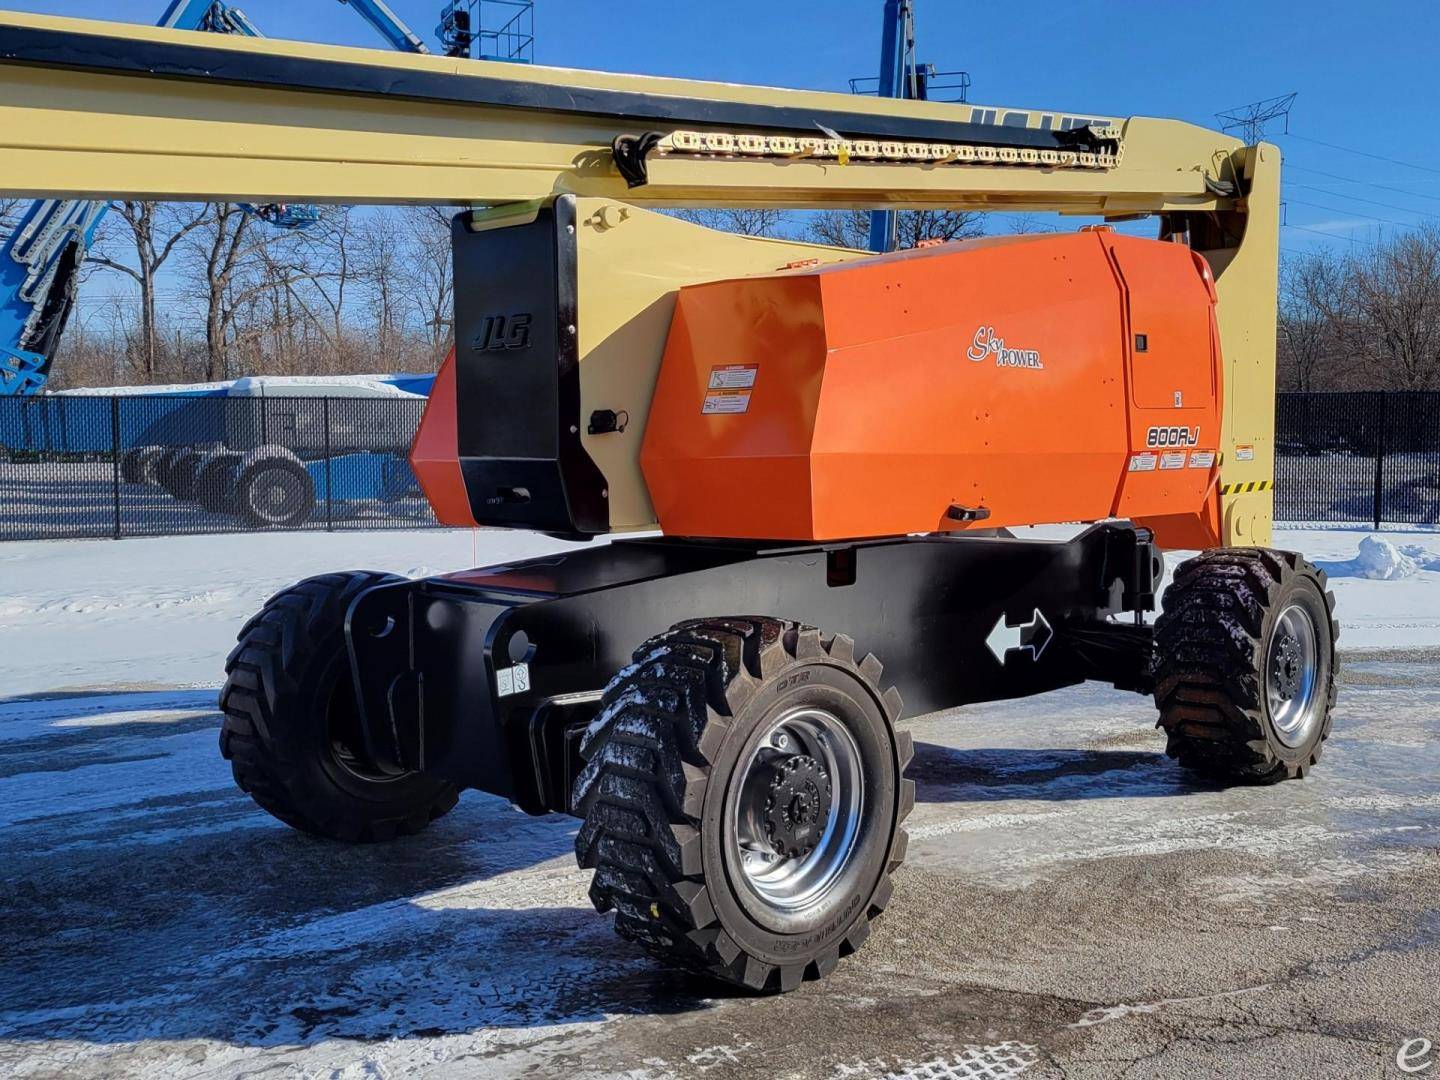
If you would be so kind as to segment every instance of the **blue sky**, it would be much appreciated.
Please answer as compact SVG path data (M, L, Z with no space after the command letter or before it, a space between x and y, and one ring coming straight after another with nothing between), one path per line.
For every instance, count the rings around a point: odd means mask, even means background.
M921 58L944 68L964 68L972 74L974 102L1113 114L1171 116L1211 125L1216 111L1297 90L1290 137L1274 136L1287 153L1287 250L1373 241L1375 233L1440 215L1440 141L1433 134L1437 105L1435 42L1440 36L1440 7L1420 0L1355 2L1261 0L1062 2L916 0ZM547 64L842 90L851 76L875 73L882 0L832 0L804 3L678 0L537 0L537 61ZM380 39L338 0L241 0L241 6L268 35L375 46ZM0 0L4 7L57 14L155 21L164 0ZM441 0L390 0L391 5L424 38L432 40ZM1312 140L1365 151L1394 161L1365 158Z

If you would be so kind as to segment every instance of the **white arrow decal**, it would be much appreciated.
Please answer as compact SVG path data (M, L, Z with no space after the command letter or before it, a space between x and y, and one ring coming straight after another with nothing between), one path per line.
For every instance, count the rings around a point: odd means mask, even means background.
M1007 654L1013 651L1029 650L1031 662L1038 661L1054 634L1050 624L1042 612L1036 608L1030 621L1009 627L1003 612L986 640L986 644L1003 667Z

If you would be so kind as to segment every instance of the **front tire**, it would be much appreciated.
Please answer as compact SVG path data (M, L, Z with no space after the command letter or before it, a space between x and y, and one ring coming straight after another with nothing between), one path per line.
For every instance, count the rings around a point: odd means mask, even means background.
M606 689L600 713L581 744L587 763L576 783L573 805L584 821L575 841L579 863L595 870L590 896L598 911L616 910L615 930L671 962L756 991L790 990L825 975L862 944L892 896L891 875L904 859L907 839L902 823L914 805L914 785L902 775L913 753L909 734L893 727L902 709L898 692L881 688L882 665L872 655L857 660L852 640L780 620L749 617L690 621L646 643Z
M388 772L366 758L350 671L343 624L352 601L363 589L400 578L372 572L333 573L303 581L275 595L240 631L237 645L226 661L227 680L218 702L225 715L220 735L220 752L231 763L235 781L262 808L292 827L329 839L371 843L417 832L455 806L459 791L453 784L418 774Z
M1319 759L1332 725L1336 672L1334 603L1324 573L1296 554L1265 549L1232 549L1206 552L1180 566L1164 595L1162 615L1155 621L1156 701L1160 714L1158 725L1167 733L1167 753L1187 769L1219 781L1263 784L1304 777Z

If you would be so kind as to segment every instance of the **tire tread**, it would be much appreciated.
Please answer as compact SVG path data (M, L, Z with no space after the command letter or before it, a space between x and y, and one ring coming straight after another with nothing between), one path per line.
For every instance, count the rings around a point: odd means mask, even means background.
M869 922L883 911L892 893L889 876L902 862L907 840L903 822L914 802L914 783L902 777L912 751L908 733L896 733L899 797L894 838L871 902L847 937L821 957L787 965L772 965L744 952L722 926L708 895L701 871L700 812L712 762L733 719L767 674L804 655L824 654L852 666L879 687L880 663L868 655L857 665L852 641L780 620L756 617L689 620L644 643L605 689L599 713L582 740L581 755L587 761L576 782L573 805L583 822L575 840L579 865L595 870L589 896L598 912L614 911L616 932L665 960L755 991L787 990L825 975L869 934ZM899 695L883 694L890 723L898 719Z
M1179 566L1163 598L1163 612L1155 623L1155 700L1160 712L1158 725L1167 735L1167 754L1189 770L1217 779L1262 784L1304 776L1318 760L1332 724L1331 711L1336 700L1334 643L1339 627L1333 620L1334 598L1327 590L1324 574L1294 553L1255 548L1205 552ZM1331 615L1329 642L1331 653L1324 714L1320 734L1305 761L1285 762L1267 740L1264 700L1264 621L1286 585L1296 576L1311 578Z
M399 806L360 817L347 812L342 802L314 786L300 756L302 752L288 736L284 719L306 706L297 699L305 661L315 655L320 639L342 624L351 602L363 589L396 578L382 573L356 571L327 574L308 579L272 597L243 627L225 665L227 679L218 699L224 717L219 738L221 755L230 762L236 783L262 808L286 824L312 834L349 841L374 842L414 833L455 806L459 790L452 784L438 785L434 795L423 806Z

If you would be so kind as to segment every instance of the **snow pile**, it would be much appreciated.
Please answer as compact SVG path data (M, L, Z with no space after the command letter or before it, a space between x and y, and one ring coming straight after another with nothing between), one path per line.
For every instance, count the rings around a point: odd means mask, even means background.
M1322 561L1317 564L1332 578L1352 577L1373 580L1395 581L1409 578L1422 571L1440 571L1440 556L1417 544L1397 545L1380 537L1370 536L1360 540L1358 552L1354 558L1341 561Z

